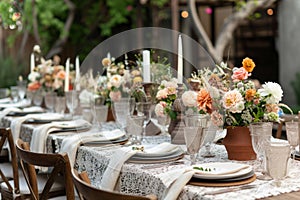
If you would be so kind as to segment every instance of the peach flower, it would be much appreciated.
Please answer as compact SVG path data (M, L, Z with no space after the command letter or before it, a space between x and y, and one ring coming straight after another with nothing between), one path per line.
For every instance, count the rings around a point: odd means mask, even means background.
M243 101L243 98L241 94L238 90L232 90L228 92L223 96L222 102L225 109L229 109L237 105L238 103Z
M251 59L247 57L244 59L243 59L242 63L243 67L247 72L251 73L253 70L255 66L255 64L252 59Z
M104 58L102 61L102 65L105 67L112 65L111 64L111 60L108 58Z
M233 80L235 82L243 80L246 80L250 75L246 70L246 69L242 67L238 68L234 67L232 71L233 71L233 75L231 77Z
M162 89L163 90L159 90L157 93L156 98L159 100L164 99L168 97L168 90L166 89Z
M254 89L248 89L247 91L246 89L245 99L248 101L252 101L254 99L256 92L256 90Z
M165 116L164 109L166 107L166 103L162 101L158 103L155 107L155 114L159 117L161 117Z
M64 80L65 78L65 71L62 70L58 72L56 76L58 79Z
M206 112L209 112L210 113L212 109L212 99L210 95L206 89L203 88L198 92L197 97L197 103L198 109L202 110Z

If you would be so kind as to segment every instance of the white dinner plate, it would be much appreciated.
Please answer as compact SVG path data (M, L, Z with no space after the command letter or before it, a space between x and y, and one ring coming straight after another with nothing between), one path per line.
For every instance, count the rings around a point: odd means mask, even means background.
M144 145L145 150L143 151L145 152L138 152L133 156L136 157L158 157L167 156L175 153L178 152L179 148L178 146L173 149L169 151L167 151L156 153L147 153L147 149L149 148L153 148L153 145L149 146L151 145L146 146L148 145Z
M137 155L132 156L129 160L129 162L147 163L165 162L175 158L181 157L184 153L184 151L180 148L177 149L177 150L168 155L156 156L150 157L152 156L135 156Z
M63 114L55 113L44 113L43 114L35 115L32 119L26 120L29 122L48 123L54 121L59 121L64 120L64 116Z
M54 126L55 127L65 129L74 129L82 127L91 126L90 123L84 120L75 120L73 121L64 121L52 122Z
M203 168L203 170L194 169L195 172L194 177L202 179L209 179L213 180L222 179L232 178L242 176L246 174L251 172L253 169L253 167L249 165L239 163L223 162L213 162L211 163L205 163L201 164L193 165L193 167Z

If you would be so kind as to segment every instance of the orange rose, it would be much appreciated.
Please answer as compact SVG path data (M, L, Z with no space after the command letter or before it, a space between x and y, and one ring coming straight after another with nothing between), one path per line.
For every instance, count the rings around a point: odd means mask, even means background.
M246 92L245 99L248 101L252 101L253 100L256 93L256 90L254 89L248 89Z
M247 57L244 59L243 59L242 63L243 67L247 72L251 73L253 70L255 66L255 64L252 59L251 59Z
M38 82L31 82L33 83L29 83L28 86L28 90L30 91L34 91L38 90L41 86L42 85Z
M58 72L56 76L57 76L57 78L64 80L65 78L65 71L62 70Z
M203 88L198 92L197 97L197 103L198 109L200 109L206 112L211 113L212 109L212 99L210 95L206 89Z

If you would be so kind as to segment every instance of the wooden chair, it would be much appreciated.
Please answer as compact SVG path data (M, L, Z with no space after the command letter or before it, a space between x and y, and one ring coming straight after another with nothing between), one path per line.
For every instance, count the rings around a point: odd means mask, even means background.
M11 162L8 162L0 163L0 183L1 181L0 190L2 198L3 199L7 199L4 197L11 197L16 196L20 193L19 182L19 175L17 158L16 151L11 130L8 128L0 128L0 151L4 150L4 146L5 142L7 142L9 150L10 150L11 158Z
M128 195L119 193L102 190L94 187L90 184L90 180L86 172L79 173L75 170L73 170L72 173L73 182L79 194L80 199L83 200L99 200L97 199L106 200L110 200L114 199L119 200L157 200L157 198L155 195L141 196Z
M16 149L18 157L19 157L20 165L28 187L30 191L30 195L31 199L38 200L45 200L53 197L67 195L60 199L74 200L75 198L74 189L72 180L70 163L67 154L47 154L31 152L28 143L24 142L20 139L18 139L16 145ZM43 181L41 177L39 180L39 174L37 174L35 166L52 168L51 173L47 174L42 177L47 177L47 179Z

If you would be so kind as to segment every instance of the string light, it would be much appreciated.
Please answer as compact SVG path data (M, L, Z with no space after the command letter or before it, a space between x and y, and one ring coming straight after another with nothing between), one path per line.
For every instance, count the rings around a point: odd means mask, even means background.
M189 14L188 11L182 11L181 13L181 17L184 18L188 18Z
M273 9L269 8L268 10L267 8L267 14L271 16L271 14L272 16L274 12Z

